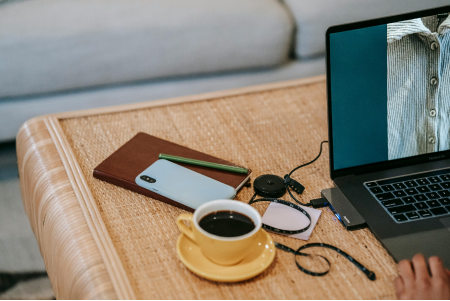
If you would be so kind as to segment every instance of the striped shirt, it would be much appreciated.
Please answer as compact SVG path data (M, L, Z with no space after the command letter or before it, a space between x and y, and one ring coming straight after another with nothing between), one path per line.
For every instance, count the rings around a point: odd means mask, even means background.
M387 25L387 79L388 139L388 154L389 160L446 150L450 150L450 16L441 23L437 16L432 16L424 18L408 20Z

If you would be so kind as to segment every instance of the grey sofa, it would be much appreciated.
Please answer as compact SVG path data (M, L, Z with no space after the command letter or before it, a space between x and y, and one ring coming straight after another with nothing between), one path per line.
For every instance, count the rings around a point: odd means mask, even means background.
M0 4L0 142L14 140L20 124L35 116L57 112L144 101L298 78L325 73L325 29L331 25L450 4L450 0L270 0L19 0L2 0Z

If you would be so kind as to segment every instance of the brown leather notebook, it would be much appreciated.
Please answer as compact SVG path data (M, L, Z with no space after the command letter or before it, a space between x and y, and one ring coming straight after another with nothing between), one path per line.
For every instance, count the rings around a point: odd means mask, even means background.
M139 186L135 182L135 178L143 171L159 159L159 154L161 153L188 158L222 164L237 166L236 164L206 154L159 138L142 132L135 136L107 158L94 169L93 176L96 178L107 182L136 192L192 212L195 210L168 198L162 196ZM233 187L238 191L248 180L251 172L250 168L247 174L242 174L188 164L180 163L175 163L184 167L216 180Z

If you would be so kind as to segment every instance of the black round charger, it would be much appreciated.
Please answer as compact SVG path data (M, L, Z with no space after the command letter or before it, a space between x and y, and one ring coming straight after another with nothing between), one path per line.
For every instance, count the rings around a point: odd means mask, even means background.
M278 176L274 175L267 174L260 176L255 179L253 184L255 193L261 197L274 198L279 198L283 196L286 192L286 187L284 181L284 179Z

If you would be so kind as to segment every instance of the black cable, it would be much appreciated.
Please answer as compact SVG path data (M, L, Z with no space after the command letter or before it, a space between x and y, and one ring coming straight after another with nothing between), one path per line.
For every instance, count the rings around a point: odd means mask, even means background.
M375 273L371 271L348 254L340 249L331 245L323 243L309 243L302 246L295 250L288 247L278 242L274 242L276 248L295 255L295 263L300 270L305 273L312 276L324 276L330 271L331 265L328 259L322 255L303 253L302 250L313 247L321 247L330 249L338 253L348 260L359 269L373 282L376 278ZM311 225L311 217L308 212L299 206L290 202L274 198L265 198L255 199L257 195L256 192L251 199L249 205L259 202L263 202L266 201L281 204L292 208L299 211L307 217L310 223L304 228L297 230L283 230L263 223L261 228L279 234L292 235L302 233L308 230ZM299 264L297 260L297 256L316 256L320 257L328 263L328 269L324 272L315 272L306 269Z
M293 169L288 175L290 177L292 174L294 172L300 168L304 167L313 163L320 157L322 153L323 145L324 143L328 143L328 141L322 141L320 145L320 151L316 158L309 162L299 166Z
M309 243L302 246L296 250L290 248L282 244L275 242L275 246L279 249L287 252L292 253L296 256L316 256L320 257L326 261L328 265L328 269L324 272L314 272L306 269L301 266L298 262L296 258L295 259L296 264L299 269L303 272L309 275L314 276L323 276L327 274L331 269L331 265L327 258L323 256L315 254L302 253L301 251L308 248L317 247L321 247L329 249L335 251L341 255L348 260L364 273L369 280L374 281L376 280L376 276L374 272L369 270L363 265L355 259L345 252L336 247L328 244L322 243Z
M374 281L376 278L375 273L369 270L356 260L345 252L331 245L322 243L309 243L302 246L296 250L290 248L282 244L275 242L276 248L288 252L295 254L295 262L298 268L303 272L309 275L316 276L324 276L330 271L331 265L327 258L321 255L311 254L300 252L304 249L315 247L321 247L330 249L335 251L347 259L365 274L370 280ZM279 229L262 223L262 228L278 234L284 234L291 235L304 232L310 228L311 222L311 217L308 212L299 206L291 202L275 198L264 197L256 199L258 189L255 188L255 192L250 201L249 200L249 205L259 202L264 202L266 201L281 204L290 207L299 211L309 219L309 223L305 228L297 230L287 230ZM306 204L302 203L296 199L290 190L291 188L299 194L303 192L304 188L301 184L290 177L295 171L313 163L321 156L324 143L328 143L328 141L322 141L320 145L320 151L316 158L309 162L295 168L288 174L284 178L284 184L289 194L294 201L303 206L310 206L321 207L327 204L326 199L316 199L314 203L311 202ZM324 272L316 272L305 269L297 262L297 256L316 256L320 257L328 263L328 269Z
M328 143L328 141L322 141L320 145L320 149L319 153L316 158L309 162L299 166L295 168L288 174L284 176L284 181L287 190L292 199L299 204L305 206L312 206L311 202L307 203L303 203L301 202L296 198L295 198L290 189L292 185L301 184L294 180L289 177L297 170L301 168L309 165L313 163L317 160L318 160L322 153L324 143Z
M269 202L278 203L292 208L299 211L308 218L309 222L307 226L301 229L297 230L285 230L270 226L266 224L262 223L262 228L266 229L266 230L280 234L292 235L302 233L306 231L310 228L311 224L311 217L309 213L305 210L299 206L290 202L283 200L275 198L265 198L255 199L255 198L257 194L255 193L251 199L248 204L250 205L259 202Z

